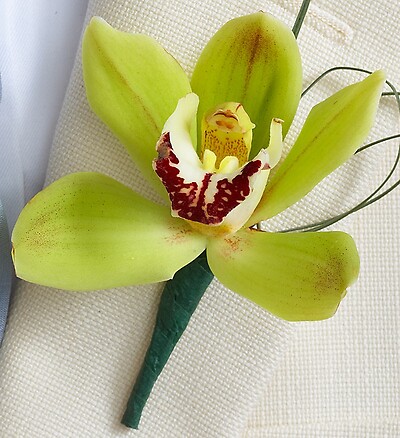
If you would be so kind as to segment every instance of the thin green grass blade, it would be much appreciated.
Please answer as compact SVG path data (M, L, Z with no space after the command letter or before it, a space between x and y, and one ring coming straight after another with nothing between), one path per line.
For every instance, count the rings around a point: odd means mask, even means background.
M308 10L309 6L311 0L303 0L302 4L293 27L292 30L293 34L294 34L296 39L297 39L302 26L304 20Z

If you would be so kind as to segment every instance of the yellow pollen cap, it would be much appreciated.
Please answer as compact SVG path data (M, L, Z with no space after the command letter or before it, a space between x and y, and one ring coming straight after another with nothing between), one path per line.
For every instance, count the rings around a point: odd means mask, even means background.
M216 157L216 161L215 166L218 167L223 159L228 156L232 156L237 158L240 166L244 165L248 160L252 141L252 130L255 126L251 121L248 115L240 103L232 102L228 102L217 106L203 116L202 125L201 158L206 150L212 151Z

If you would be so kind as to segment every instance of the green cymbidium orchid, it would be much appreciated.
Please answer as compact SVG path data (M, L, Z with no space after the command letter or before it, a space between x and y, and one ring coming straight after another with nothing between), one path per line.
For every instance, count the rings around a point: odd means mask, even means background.
M253 225L277 214L301 198L326 176L351 156L365 139L373 122L385 76L380 70L358 83L348 86L313 108L288 156L280 163L282 136L290 126L300 98L302 80L300 56L295 38L289 28L271 16L261 12L229 21L217 32L202 52L190 81L178 63L155 40L143 35L133 35L115 30L102 20L94 17L87 28L83 43L83 70L88 99L93 110L124 144L142 173L164 198L167 193L172 206L154 204L108 176L95 173L77 173L61 178L33 198L21 214L13 233L13 254L17 275L26 280L63 289L87 290L164 281L206 250L208 263L215 276L226 286L279 316L289 320L314 320L328 318L334 314L348 286L358 277L359 259L353 239L344 232L291 233L284 234L264 232L254 229ZM269 169L277 165L277 170L267 184Z

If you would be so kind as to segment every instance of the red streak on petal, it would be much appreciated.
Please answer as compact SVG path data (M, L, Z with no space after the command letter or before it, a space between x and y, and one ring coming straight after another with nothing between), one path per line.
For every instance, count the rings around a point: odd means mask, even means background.
M251 192L249 181L250 177L259 171L261 164L260 160L248 162L243 168L241 173L236 176L231 180L227 178L222 179L217 182L217 192L214 197L214 202L207 204L207 213L212 217L216 218L216 223L221 222L226 215L248 197Z
M231 179L227 177L217 181L216 189L217 189L212 202L206 202L205 196L207 189L210 185L213 173L205 173L202 181L200 185L196 182L187 182L180 176L179 164L179 160L173 151L168 131L162 135L157 145L158 157L154 163L154 168L168 192L171 201L172 207L179 217L204 224L215 225L220 224L230 211L236 207L249 196L251 190L249 181L250 177L259 171L262 165L260 160L252 161L246 164L240 173Z

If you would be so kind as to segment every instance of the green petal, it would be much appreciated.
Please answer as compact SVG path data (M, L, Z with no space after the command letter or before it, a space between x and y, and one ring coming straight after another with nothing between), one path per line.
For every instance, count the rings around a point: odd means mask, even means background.
M261 201L249 222L250 225L274 216L296 202L308 193L318 183L354 154L368 135L370 129L373 125L385 76L382 71L377 71L362 81L346 87L313 108L310 113L298 138L290 152L268 184Z
M191 91L188 78L178 63L153 38L140 34L131 34L115 30L100 18L93 18L87 28L83 40L83 71L88 101L96 114L113 132L125 146L139 168L150 182L164 195L164 192L159 180L152 170L152 159L156 156L155 147L165 122L174 110L179 99Z
M353 239L343 232L295 233L289 234L269 233L246 229L241 231L234 236L211 241L207 249L207 256L211 270L224 285L284 319L293 321L306 320L318 320L331 317L335 312L349 285L357 278L359 270L359 258Z
M257 126L253 132L253 145L250 158L254 157L261 148L267 148L269 141L269 127L273 117L285 120L283 128L286 134L293 119L300 97L302 81L301 61L297 44L292 32L287 26L270 15L262 12L252 14L234 19L225 24L213 37L202 52L194 71L191 83L194 92L200 96L199 121L202 115L217 105L229 101L242 103L251 120Z
M76 290L91 290L162 281L171 278L176 271L199 255L205 249L205 239L193 231L183 220L171 218L168 208L148 201L120 183L104 175L93 173L75 173L60 179L35 196L22 211L13 232L13 256L17 275L27 281L63 289Z

